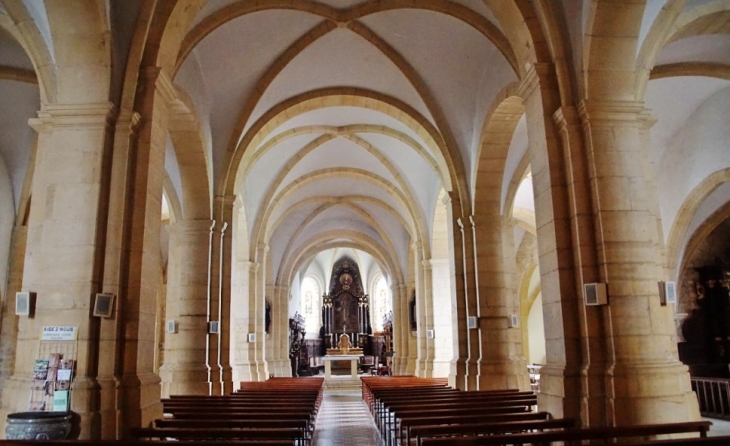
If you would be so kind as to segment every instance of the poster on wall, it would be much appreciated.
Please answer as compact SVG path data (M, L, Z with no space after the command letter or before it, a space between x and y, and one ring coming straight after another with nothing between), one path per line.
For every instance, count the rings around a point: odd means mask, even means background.
M41 340L46 341L72 341L76 340L77 332L77 327L73 326L44 326L42 330Z

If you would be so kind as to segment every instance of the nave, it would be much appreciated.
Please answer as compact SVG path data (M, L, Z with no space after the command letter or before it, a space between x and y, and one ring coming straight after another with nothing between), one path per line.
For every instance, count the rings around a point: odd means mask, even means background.
M361 390L343 389L326 389L317 419L312 444L314 446L382 446L382 441L372 418L362 398Z

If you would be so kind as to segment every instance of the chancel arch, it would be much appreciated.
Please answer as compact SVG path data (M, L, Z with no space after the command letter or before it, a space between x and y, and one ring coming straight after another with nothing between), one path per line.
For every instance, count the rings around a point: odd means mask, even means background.
M332 310L330 335L346 335L358 350L361 340L388 339L391 373L445 378L459 389L529 388L526 362L542 362L539 410L577 419L583 427L698 420L701 413L690 382L704 366L729 381L730 358L714 353L694 362L691 342L712 341L694 314L725 291L729 155L726 116L730 115L729 1L388 0L80 1L5 0L0 5L0 153L7 175L0 171L0 264L8 279L0 281L0 431L8 413L27 410L40 326L61 323L78 327L78 365L71 401L77 437L92 440L117 438L162 416L162 397L175 393L228 394L242 381L262 381L303 371L291 365L290 318L314 314L301 342L322 341L322 295L339 293L359 275L362 286ZM11 296L22 289L38 294L35 318L15 317ZM607 283L610 297L604 307L585 306L582 291L585 283ZM112 317L95 318L88 307L96 292L116 295ZM390 296L393 315L380 330L373 294ZM679 305L661 305L658 283L677 283ZM345 257L358 268L351 282L333 274ZM367 298L368 317L350 320L352 301ZM303 284L310 277L318 281L309 306ZM544 331L545 352L535 352L539 331ZM301 366L322 354L308 349ZM519 329L506 327L517 317Z

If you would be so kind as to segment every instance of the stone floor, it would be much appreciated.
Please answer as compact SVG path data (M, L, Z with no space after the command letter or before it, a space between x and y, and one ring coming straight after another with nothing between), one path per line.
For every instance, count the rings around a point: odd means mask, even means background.
M715 436L730 435L730 421L723 420L710 418L704 418L704 419L712 422L713 424L710 429L709 436Z
M382 446L380 437L371 415L362 399L361 389L334 388L325 390L322 404L316 422L312 445L317 446Z
M322 405L317 418L312 446L382 446L383 444L373 420L363 400L360 388L344 381L338 385L336 381L333 385L325 389ZM705 418L713 423L709 435L711 436L730 435L730 421Z

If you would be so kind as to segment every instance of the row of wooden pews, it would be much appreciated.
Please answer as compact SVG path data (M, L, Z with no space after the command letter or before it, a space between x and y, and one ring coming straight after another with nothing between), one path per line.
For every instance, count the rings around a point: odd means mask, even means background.
M153 427L131 429L131 437L141 440L169 439L200 442L215 441L249 441L253 444L282 444L302 446L310 445L317 413L322 400L323 378L272 378L264 382L244 382L234 394L225 396L180 395L161 400L166 418L156 419Z
M493 445L552 444L579 445L588 440L593 444L613 444L620 438L623 444L643 444L657 446L684 444L691 446L730 444L730 437L706 437L712 422L707 421L616 427L579 428L576 419L553 419L549 413L537 410L537 396L531 392L521 392L513 389L492 391L472 391L464 392L450 388L444 380L409 377L363 377L363 396L387 446L470 446ZM659 436L680 435L687 437L679 440L652 440Z

